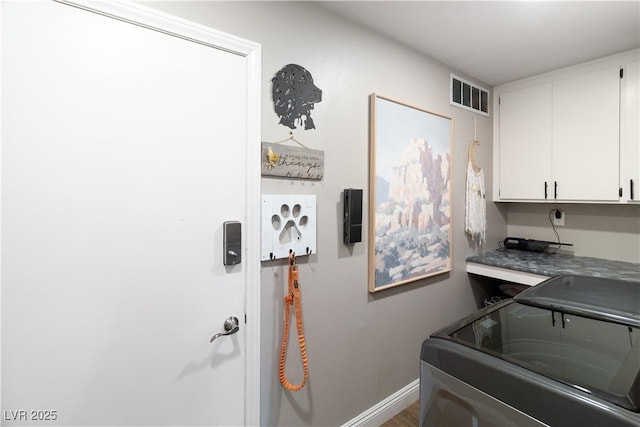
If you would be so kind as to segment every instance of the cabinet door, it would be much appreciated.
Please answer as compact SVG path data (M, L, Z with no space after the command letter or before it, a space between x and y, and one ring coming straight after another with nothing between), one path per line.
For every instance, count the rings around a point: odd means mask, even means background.
M551 178L551 163L552 121L551 107L552 103L552 83L543 84L507 92L500 94L499 159L499 197L503 200L513 199L524 200L543 200L545 196L545 182L549 182Z
M621 100L621 141L620 164L621 169L620 182L620 186L622 189L622 201L640 201L640 92L639 88L640 84L640 61L636 60L625 67L622 81Z
M557 194L552 197L563 200L617 201L619 197L619 107L620 79L618 65L555 81L553 85L553 139L552 168L554 184L557 185Z

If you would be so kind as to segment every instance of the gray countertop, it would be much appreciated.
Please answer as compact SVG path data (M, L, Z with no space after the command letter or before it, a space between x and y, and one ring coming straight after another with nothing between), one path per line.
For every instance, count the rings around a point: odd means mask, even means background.
M468 257L466 262L480 264L551 277L563 274L584 275L588 276L609 278L640 282L640 264L587 257L581 257L570 255L533 252L501 248L481 254Z

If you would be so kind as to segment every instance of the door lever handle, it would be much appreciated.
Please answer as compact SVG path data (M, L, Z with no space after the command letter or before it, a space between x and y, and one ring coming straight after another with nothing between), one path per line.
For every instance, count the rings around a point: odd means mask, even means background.
M210 343L222 336L231 335L235 333L239 330L239 322L238 318L234 316L230 316L225 320L224 324L224 328L225 332L221 332L214 335L210 338Z

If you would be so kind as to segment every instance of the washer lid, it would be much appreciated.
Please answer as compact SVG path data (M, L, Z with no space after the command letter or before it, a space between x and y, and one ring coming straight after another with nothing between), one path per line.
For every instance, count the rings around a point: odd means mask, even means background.
M573 387L588 394L594 395L633 412L640 412L640 328L620 323L541 306L510 301L510 303L485 311L483 315L447 334L435 338L450 340Z
M584 315L590 317L640 327L640 283L605 278L571 275L564 275L555 277L530 288L513 298L520 303L550 308L559 311Z

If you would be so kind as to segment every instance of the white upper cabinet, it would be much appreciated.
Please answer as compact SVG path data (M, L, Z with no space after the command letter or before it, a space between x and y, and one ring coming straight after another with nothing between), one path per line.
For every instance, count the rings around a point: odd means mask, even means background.
M640 202L640 84L640 61L636 60L625 65L621 82L621 119L620 174L621 202Z
M528 201L535 202L554 201L600 203L625 202L631 198L630 189L634 180L634 200L640 200L640 154L638 134L638 52L637 50L496 87L494 91L494 130L494 201Z
M545 181L547 185L551 177L552 133L552 111L550 107L552 100L552 86L550 82L500 94L499 104L500 116L499 137L501 141L509 141L509 143L501 144L499 153L500 175L500 197L504 199L524 200L531 199L543 199L545 195Z
M553 148L551 157L553 180L553 198L562 200L615 201L619 200L619 176L620 66L610 67L558 80L553 83Z

